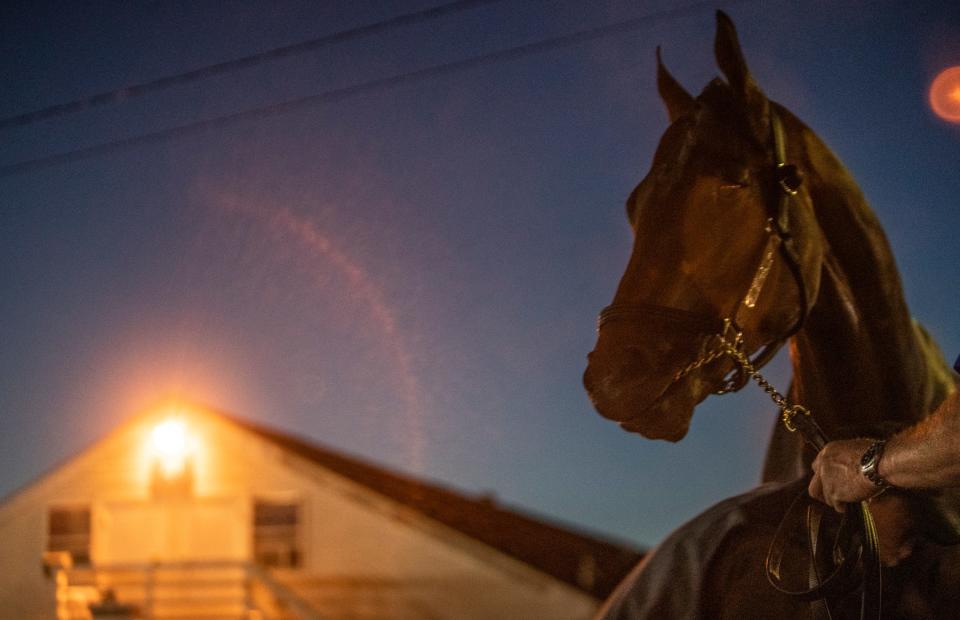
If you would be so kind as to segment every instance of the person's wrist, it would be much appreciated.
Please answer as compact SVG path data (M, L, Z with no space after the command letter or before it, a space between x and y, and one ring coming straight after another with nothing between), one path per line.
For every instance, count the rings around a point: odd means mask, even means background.
M883 456L877 466L877 470L883 479L892 487L902 486L904 481L902 479L903 468L901 466L901 458L903 454L901 449L902 439L897 435L893 435L887 439L883 452Z
M879 490L884 490L892 485L881 475L880 466L883 460L886 444L886 440L874 440L867 448L862 455L860 461L860 471L863 477Z

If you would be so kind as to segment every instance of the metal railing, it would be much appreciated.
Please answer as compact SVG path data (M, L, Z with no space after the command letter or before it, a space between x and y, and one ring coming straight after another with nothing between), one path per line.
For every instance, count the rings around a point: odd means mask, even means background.
M247 561L187 561L139 564L117 564L74 567L67 564L47 567L55 581L56 613L57 620L92 620L102 613L112 618L127 618L141 620L161 620L167 615L180 617L214 612L241 620L323 620L322 616L292 590L276 580L266 568Z

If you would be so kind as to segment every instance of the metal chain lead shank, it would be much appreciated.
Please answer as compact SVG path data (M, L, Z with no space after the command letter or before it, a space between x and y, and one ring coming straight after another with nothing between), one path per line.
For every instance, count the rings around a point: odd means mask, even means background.
M809 410L802 405L790 403L787 397L777 390L754 366L750 359L742 350L742 334L738 333L734 341L730 341L725 334L718 334L721 353L732 357L748 377L754 380L757 384L770 398L779 409L781 421L788 431L795 432L800 431L801 435L814 449L819 451L826 442L824 434L816 423Z

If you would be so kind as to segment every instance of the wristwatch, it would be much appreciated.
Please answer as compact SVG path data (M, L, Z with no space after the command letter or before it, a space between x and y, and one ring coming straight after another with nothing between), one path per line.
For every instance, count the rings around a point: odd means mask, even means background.
M867 479L880 489L885 489L891 486L879 473L878 468L884 449L886 442L885 440L875 440L867 449L861 458L860 465L860 471Z

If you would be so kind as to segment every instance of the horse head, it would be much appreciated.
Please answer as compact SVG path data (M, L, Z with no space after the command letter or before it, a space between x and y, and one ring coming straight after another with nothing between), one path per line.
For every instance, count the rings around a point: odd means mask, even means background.
M687 93L664 67L657 49L657 84L671 122L656 151L650 170L631 194L625 206L635 239L631 256L611 304L600 315L597 341L584 374L584 384L598 412L647 437L677 441L686 435L695 406L711 394L738 389L748 380L741 367L720 348L721 335L734 340L742 352L762 365L800 328L817 295L825 242L815 218L810 194L802 179L804 159L803 145L785 143L785 127L796 119L763 95L745 62L732 21L718 11L715 55L724 79L713 79L696 98Z

